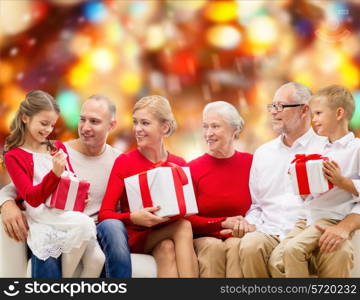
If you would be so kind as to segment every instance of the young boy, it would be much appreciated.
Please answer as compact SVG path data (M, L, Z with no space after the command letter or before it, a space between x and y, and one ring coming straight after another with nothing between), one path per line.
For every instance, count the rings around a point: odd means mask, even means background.
M322 154L330 159L324 162L323 170L326 178L333 183L334 188L322 194L310 195L304 200L306 220L299 220L284 243L283 250L283 266L269 264L270 271L275 268L274 274L285 273L285 277L309 277L309 258L311 253L324 250L323 247L319 248L319 241L324 242L322 235L324 227L335 225L349 214L354 213L360 214L360 139L356 138L353 133L349 132L348 125L355 108L354 100L350 92L342 86L332 85L318 91L310 100L310 106L313 117L313 125L317 134L329 137ZM343 254L335 256L340 260L329 262L329 267L334 269L334 277L349 277L353 263L353 249L349 238L342 241L339 240L327 247L326 251L338 251ZM281 268L283 270L275 270Z

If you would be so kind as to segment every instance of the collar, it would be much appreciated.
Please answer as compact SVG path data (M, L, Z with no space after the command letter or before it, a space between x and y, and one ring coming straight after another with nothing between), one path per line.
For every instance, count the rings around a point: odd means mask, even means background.
M290 147L286 146L283 141L284 136L283 135L283 134L278 137L277 139L278 143L278 147L281 148L281 147L289 149L299 147L297 146L306 147L309 143L310 141L316 134L311 126L310 128L305 134L301 136L296 140L294 142L292 146Z
M355 136L353 132L350 132L341 138L337 140L332 143L328 140L326 144L326 147L331 147L333 145L338 145L344 147L346 147L350 141L351 142L354 138L355 140Z

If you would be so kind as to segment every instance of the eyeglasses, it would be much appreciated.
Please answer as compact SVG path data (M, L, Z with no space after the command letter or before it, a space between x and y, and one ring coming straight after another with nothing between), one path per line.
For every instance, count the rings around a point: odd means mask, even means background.
M305 105L303 104L269 104L267 105L266 105L268 112L271 112L274 107L276 111L277 112L282 112L284 108L291 107L296 107Z

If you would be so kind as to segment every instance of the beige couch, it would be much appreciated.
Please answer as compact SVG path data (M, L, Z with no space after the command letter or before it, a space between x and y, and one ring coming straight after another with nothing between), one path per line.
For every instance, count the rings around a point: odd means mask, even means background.
M25 243L17 242L9 238L5 233L3 229L1 219L0 222L0 278L5 277L31 277L31 265L27 259L27 248ZM142 278L151 277L156 277L157 272L155 260L151 255L137 254L131 254L132 268L132 277L138 277ZM354 266L352 273L352 277L360 278L360 229L354 235L352 241L355 249Z
M14 278L19 277L31 277L31 265L30 260L27 259L27 248L26 243L17 242L9 238L4 231L1 220L1 213L0 216L0 278L6 277L10 277ZM144 278L157 276L157 270L155 261L152 255L138 254L131 254L132 270L132 277ZM78 269L76 273L79 274L80 270Z

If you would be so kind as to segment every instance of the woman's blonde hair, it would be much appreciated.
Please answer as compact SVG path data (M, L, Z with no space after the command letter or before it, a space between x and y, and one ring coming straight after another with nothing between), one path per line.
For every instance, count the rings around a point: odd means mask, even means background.
M41 111L54 111L58 114L60 114L60 110L58 105L50 94L40 90L33 90L26 95L25 100L21 102L20 106L10 126L10 134L5 140L5 142L3 154L15 147L23 145L25 141L25 131L26 127L23 121L23 116L25 115L31 118L32 117ZM53 147L49 140L48 146L51 148Z
M137 110L146 108L149 112L153 114L161 123L167 123L169 127L169 131L165 133L168 136L172 135L175 131L177 127L176 121L172 112L170 104L168 100L164 97L157 95L153 95L149 96L145 96L135 103L133 110L133 114Z

